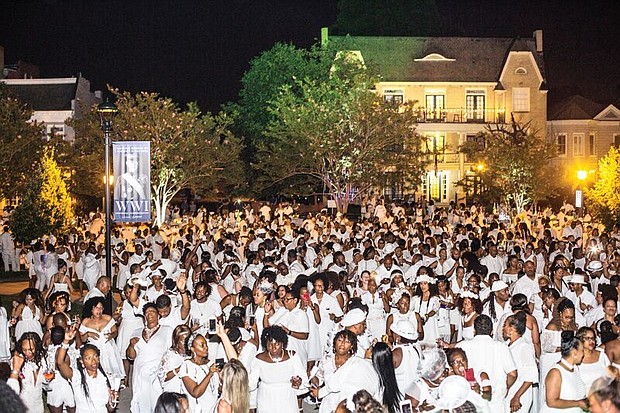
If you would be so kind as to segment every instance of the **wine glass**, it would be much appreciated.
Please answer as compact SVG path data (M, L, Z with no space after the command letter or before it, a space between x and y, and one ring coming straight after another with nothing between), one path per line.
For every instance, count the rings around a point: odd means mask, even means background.
M42 386L43 390L44 390L48 392L52 391L51 386L50 388L49 383L54 379L55 375L55 374L54 370L48 368L46 369L45 369L43 373L44 381Z

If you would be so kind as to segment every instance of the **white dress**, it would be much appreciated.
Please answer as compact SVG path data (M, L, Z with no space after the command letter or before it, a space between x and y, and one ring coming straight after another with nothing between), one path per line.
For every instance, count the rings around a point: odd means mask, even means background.
M333 357L329 357L321 363L319 374L325 385L319 391L319 396L322 400L319 410L320 413L330 413L334 411L339 403L344 399L351 400L354 394L361 389L365 389L377 400L382 400L382 393L378 376L373 367L370 361L354 355L349 358L340 368L336 368Z
M373 338L380 340L385 333L386 325L386 315L382 298L382 294L378 290L374 295L367 291L361 295L362 303L368 306L368 315L366 320L368 329L372 335Z
M11 357L10 347L11 341L9 331L9 322L6 310L4 307L0 307L0 362L8 361Z
M298 413L297 394L297 390L292 387L291 382L291 378L297 376L302 378L302 388L307 382L307 377L306 366L301 361L297 355L293 354L286 360L276 363L270 363L260 360L257 356L253 361L250 370L250 391L258 386L257 399L257 413L272 413L276 411L279 413ZM278 410L273 410L276 405Z
M561 353L555 349L560 347L561 343L561 331L557 331L545 329L541 336L541 350L542 350L540 358L539 395L539 404L541 407L546 405L545 400L546 391L545 386L545 379L551 368L555 366L557 362L561 359Z
M336 298L325 293L324 294L320 302L315 294L311 298L312 302L318 304L321 318L321 322L318 326L318 329L321 357L324 352L327 345L327 338L329 333L334 327L335 323L330 319L329 314L331 313L338 317L343 317L343 312Z
M556 364L549 370L556 369L560 372L562 380L560 392L560 399L567 400L580 400L586 398L586 388L577 369L571 372ZM539 413L582 413L583 411L581 408L577 407L563 409L547 407L546 402L539 411Z
M139 337L139 340L134 347L136 351L136 356L134 363L132 379L133 393L133 397L131 403L131 413L151 413L154 409L157 399L162 392L162 388L158 379L157 372L163 355L172 344L172 330L168 327L164 326L160 326L147 343L142 337L142 329L136 330L131 337Z
M40 321L42 316L41 310L35 306L35 311L34 315L32 311L29 306L24 306L21 315L21 320L16 324L15 329L15 337L17 341L24 333L29 332L35 332L42 338L43 335L42 328Z
M596 379L606 375L606 371L607 367L611 364L610 361L605 353L599 349L593 349L600 354L599 355L598 361L594 363L585 364L582 362L577 368L584 383L587 392L589 392L590 388L592 384Z
M295 308L291 312L282 307L269 319L270 325L277 325L285 327L289 330L301 333L309 333L309 322L307 313L299 308ZM301 361L303 365L306 365L308 358L308 340L301 340L289 335L288 340L287 350L291 350L295 351L296 355Z
M42 384L44 380L43 373L45 371L46 365L45 359L43 359L41 367L39 367L33 362L26 361L23 365L20 374L22 378L21 383L21 389L18 380L10 378L6 383L18 394L19 394L22 401L28 410L23 413L43 413L44 409L42 393Z
M413 296L411 303L411 308L423 317L432 311L436 313L425 322L423 327L424 331L424 343L436 343L436 339L439 337L438 320L438 312L440 305L439 298L435 296L430 297L428 301L422 301L421 296Z
M84 393L82 385L82 378L80 373L77 369L73 369L72 381L71 381L74 393L76 408L76 413L107 413L108 411L106 406L109 400L109 388L105 376L99 372L98 372L96 377L91 377L88 373L84 372L89 393L88 399Z
M197 413L209 413L213 412L217 404L218 398L219 376L218 374L213 374L205 391L200 397L196 398L192 397L185 386L183 386L183 391L187 396L189 402L190 412ZM196 384L200 384L207 375L208 375L209 369L213 362L203 365L198 365L190 360L185 360L181 366L179 373L179 378L187 377L191 378Z
M517 367L518 376L516 381L511 387L506 398L507 402L511 400L524 382L538 383L538 367L536 361L532 344L527 341L523 336L508 346ZM517 412L524 413L529 412L533 402L533 388L531 385L520 398L521 408Z
M130 339L134 331L142 327L144 323L143 318L138 315L142 315L142 307L146 302L140 298L138 308L134 307L128 300L123 301L121 313L121 322L118 328L118 334L116 338L116 343L122 359L127 359L126 352L129 345Z
M83 334L89 332L99 334L97 339L90 337L85 342L95 345L100 351L100 357L101 367L108 376L124 377L125 375L123 365L119 351L115 341L107 339L107 334L109 334L115 324L115 321L112 317L101 331L88 327L83 324L80 325L79 332Z
M181 378L178 374L173 376L170 380L166 381L165 378L167 373L181 366L187 357L181 355L176 351L172 349L168 349L162 358L158 371L158 377L164 392L170 392L183 393L184 387Z

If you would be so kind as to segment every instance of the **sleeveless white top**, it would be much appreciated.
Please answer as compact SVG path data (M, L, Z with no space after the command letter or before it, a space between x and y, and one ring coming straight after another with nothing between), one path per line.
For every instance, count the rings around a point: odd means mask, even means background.
M560 392L560 399L567 400L580 400L586 398L586 388L576 367L573 372L571 372L556 364L550 370L556 369L560 372L562 380ZM582 413L582 409L578 407L563 409L552 408L544 405L540 411L540 413Z

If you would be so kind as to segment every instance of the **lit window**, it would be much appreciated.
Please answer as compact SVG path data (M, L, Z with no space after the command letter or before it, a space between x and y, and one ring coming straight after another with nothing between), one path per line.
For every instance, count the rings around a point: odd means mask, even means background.
M530 88L513 88L512 92L513 102L513 112L530 112Z
M580 134L573 134L573 152L574 156L583 156L584 154L584 134L578 133Z
M557 137L557 151L558 155L563 156L567 155L566 154L566 134L558 134Z
M402 104L404 101L404 92L403 90L395 89L385 89L383 93L384 99L387 102L389 102L397 104Z

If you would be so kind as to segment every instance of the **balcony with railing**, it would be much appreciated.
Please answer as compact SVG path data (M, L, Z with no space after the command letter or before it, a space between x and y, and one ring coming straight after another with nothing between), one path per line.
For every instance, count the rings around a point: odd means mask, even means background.
M455 108L425 108L421 107L416 109L418 123L506 123L506 117L505 108L485 108L477 109Z

